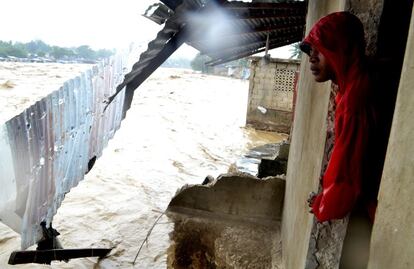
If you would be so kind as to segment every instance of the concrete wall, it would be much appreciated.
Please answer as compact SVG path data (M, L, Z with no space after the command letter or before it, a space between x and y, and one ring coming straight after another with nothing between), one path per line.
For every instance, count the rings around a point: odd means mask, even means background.
M281 221L285 184L284 180L274 177L263 180L243 173L241 174L231 174L219 176L216 182L205 185L184 186L173 198L168 207L169 212L185 213L188 214L195 213L201 216L207 214L213 214L230 219L235 218L246 221Z
M414 186L413 182L414 170L414 145L412 141L414 134L414 121L412 116L414 113L414 95L413 91L414 85L414 21L412 14L405 57L393 121L383 173L379 196L379 201L371 241L371 248L368 268L372 269L391 268L399 269L408 268L414 268L414 205L413 200Z
M362 1L358 0L348 0L346 4L345 10L349 11L354 14L358 16L364 26L365 36L367 46L366 47L366 54L372 56L376 54L377 50L378 30L380 22L380 18L382 13L384 2L383 0L366 0Z
M287 133L289 133L291 128L294 91L298 75L299 67L299 61L295 60L275 59L270 59L270 63L263 63L261 56L252 58L250 75L249 88L248 108L247 112L246 123L257 129L261 129ZM266 109L261 111L258 106Z
M313 223L313 215L309 214L306 201L310 191L318 191L319 180L326 136L326 119L330 89L330 83L315 83L309 69L309 64L307 61L307 57L303 57L301 64L296 106L295 111L295 120L293 126L292 141L290 149L288 165L285 200L282 223L282 244L284 268L294 269L305 268L310 236ZM322 1L310 0L308 5L307 28L307 33L314 23L321 17L331 12L336 11L343 10L345 5L344 1L340 0L334 1Z
M167 268L261 268L265 269L280 268L281 264L281 252L280 221L282 214L285 180L275 177L269 177L261 179L242 173L224 175L205 185L184 186L171 201L167 210L167 215L174 223L174 230L170 233L171 245L168 251Z

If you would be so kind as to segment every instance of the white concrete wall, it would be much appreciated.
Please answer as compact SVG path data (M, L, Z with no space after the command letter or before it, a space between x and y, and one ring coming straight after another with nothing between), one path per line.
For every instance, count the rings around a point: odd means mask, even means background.
M270 62L265 64L262 61L263 58L252 58L250 79L249 84L249 90L248 107L246 120L247 124L259 129L263 129L287 133L289 133L291 128L294 91L299 69L299 61L295 60L277 59L270 59ZM257 108L262 107L266 109L265 114Z
M292 111L293 103L293 94L294 90L296 73L299 72L299 66L300 62L297 60L291 60L273 59L267 64L261 64L261 58L253 58L251 65L251 76L249 92L249 110L257 109L257 106L260 105L267 108L288 111Z
M414 268L414 200L413 196L414 190L414 144L413 142L414 134L414 25L414 8L413 10L405 56L396 104L392 126L378 199L379 201L371 241L371 248L368 269L386 269L390 268L397 269Z

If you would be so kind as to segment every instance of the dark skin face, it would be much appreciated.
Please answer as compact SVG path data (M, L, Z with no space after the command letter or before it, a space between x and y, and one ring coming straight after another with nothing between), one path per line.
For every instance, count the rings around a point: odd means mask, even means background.
M324 82L330 80L331 80L335 83L336 83L336 79L335 74L333 69L328 63L326 59L323 54L318 51L317 49L312 46L309 52L309 55L310 69L315 79L315 81L320 82Z

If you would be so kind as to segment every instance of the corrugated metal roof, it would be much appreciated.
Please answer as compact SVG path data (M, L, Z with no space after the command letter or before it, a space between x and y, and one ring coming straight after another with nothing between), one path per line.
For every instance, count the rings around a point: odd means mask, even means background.
M208 55L213 59L209 64L218 64L244 57L263 51L266 46L267 35L269 38L269 49L271 49L290 44L301 40L303 36L306 22L306 13L307 7L305 2L298 2L272 3L261 3L227 2L216 6L216 10L210 11L219 14L223 14L226 18L220 20L221 27L216 27L213 39L216 42L209 42L210 36L205 35L213 27L210 23L214 23L214 17L212 22L195 25L199 20L190 23L200 28L198 35L191 36L187 42L204 54Z
M231 1L215 0L161 0L169 9L174 11L173 16L169 12L164 26L155 39L148 44L148 48L140 57L139 61L134 64L131 72L126 75L124 80L117 88L117 93L109 98L109 103L126 85L126 109L128 109L135 89L143 82L180 46L185 42L212 58L211 65L218 64L252 55L264 51L266 47L266 40L269 39L268 48L272 49L300 41L303 37L306 21L307 1L281 1L274 3L261 3L255 2L251 3ZM160 14L167 13L161 11L156 14L155 21L161 22Z
M119 85L118 85L116 93L108 98L108 103L111 103L118 93L126 86L125 97L124 115L129 108L133 97L134 90L143 82L177 49L186 41L186 33L185 28L187 20L186 14L197 11L204 7L207 0L185 0L180 4L175 7L173 5L176 1L168 1L174 10L174 14L166 20L164 27L161 31L159 31L156 38L148 44L147 50L140 55L139 61L134 64L130 73L126 74L123 82Z

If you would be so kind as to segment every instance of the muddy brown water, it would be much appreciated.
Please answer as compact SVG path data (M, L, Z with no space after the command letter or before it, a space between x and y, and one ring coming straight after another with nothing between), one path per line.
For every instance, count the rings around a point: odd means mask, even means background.
M53 221L54 227L62 234L58 237L65 248L114 247L109 257L99 261L95 258L76 259L69 262L55 262L50 266L33 264L14 266L7 265L9 254L20 247L19 235L0 223L0 268L166 268L166 252L170 243L168 234L173 228L168 218L162 217L160 222L154 228L142 250L134 267L132 262L141 244L154 222L165 209L175 192L185 184L200 184L207 175L217 176L226 172L230 165L253 147L268 143L276 143L287 137L283 135L244 128L248 91L248 81L216 76L208 76L188 70L170 69L161 68L154 73L139 89L135 94L133 104L119 130L91 171L80 184L69 192Z

